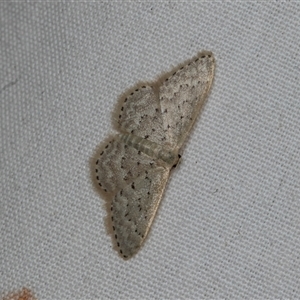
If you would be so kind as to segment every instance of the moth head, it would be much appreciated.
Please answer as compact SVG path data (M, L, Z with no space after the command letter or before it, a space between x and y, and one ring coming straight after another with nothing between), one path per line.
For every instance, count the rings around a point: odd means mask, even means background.
M159 158L161 159L169 165L172 166L176 166L180 158L180 155L179 155L177 150L165 148L163 148L159 153Z

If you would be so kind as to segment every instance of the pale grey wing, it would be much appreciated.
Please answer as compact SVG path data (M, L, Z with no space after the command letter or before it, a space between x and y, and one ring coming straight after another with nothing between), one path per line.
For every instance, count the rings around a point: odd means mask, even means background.
M209 52L202 52L195 58L188 63L184 65L175 72L163 82L159 89L159 96L163 121L163 126L166 133L167 142L171 144L174 147L180 148L188 135L210 89L213 80L215 65L213 54Z
M111 216L115 238L120 252L124 258L129 258L137 252L146 237L163 194L164 189L169 176L169 169L163 166L159 166L156 161L147 155L127 145L121 140L119 135L116 135L103 149L96 160L96 179L99 186L106 192L108 192L108 198L111 202Z
M156 166L155 160L147 155L127 145L122 141L120 139L120 135L116 135L100 152L96 159L95 174L98 185L106 192L111 193L115 193L120 190L130 182L148 170Z
M125 97L124 98L123 102L117 117L118 119L118 124L121 130L149 140L161 144L166 139L164 130L163 129L163 123L158 96L154 91L152 87L144 85L134 91Z
M116 241L120 254L126 259L130 258L135 254L136 254L142 245L149 231L162 197L169 175L169 169L157 166L157 167L147 170L137 178L118 192L114 197L112 202L111 209L112 216L111 217Z

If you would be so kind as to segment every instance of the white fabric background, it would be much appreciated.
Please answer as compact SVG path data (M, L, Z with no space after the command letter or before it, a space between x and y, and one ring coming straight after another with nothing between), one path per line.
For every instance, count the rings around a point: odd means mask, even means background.
M93 4L28 4L1 2L0 7L0 27L1 183L0 292L4 293L26 286L40 299L234 299L299 298L300 292L300 170L299 166L300 132L300 5L292 2L253 3L130 3L112 2ZM90 159L99 143L112 132L111 114L120 94L141 80L153 80L163 72L197 54L201 50L211 50L215 55L217 67L212 91L186 145L180 166L173 172L157 216L145 245L133 259L124 262L113 249L111 239L104 226L104 201L94 190L91 179Z

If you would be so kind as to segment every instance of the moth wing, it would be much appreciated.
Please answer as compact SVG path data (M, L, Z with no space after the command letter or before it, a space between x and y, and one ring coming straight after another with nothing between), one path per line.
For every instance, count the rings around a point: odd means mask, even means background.
M169 169L159 166L146 171L133 181L127 185L114 196L111 207L111 217L116 241L120 254L126 259L130 258L137 253L146 238L163 195L164 190L169 176Z
M200 52L198 56L180 68L170 76L166 78L159 88L159 98L161 107L163 122L163 126L166 133L167 142L168 142L175 147L180 148L184 142L190 131L209 91L213 80L215 65L215 61L212 52Z
M143 85L131 92L121 99L121 106L118 110L117 120L118 126L121 130L121 131L133 134L140 137L145 138L153 142L160 144L165 140L165 133L163 130L163 123L160 106L157 93L156 94L152 86L147 85Z
M104 148L96 160L96 180L98 184L107 194L108 201L111 201L111 218L114 232L114 236L120 252L124 258L129 258L135 254L141 246L147 235L162 197L169 175L169 170L166 166L160 165L150 157L132 147L127 145L121 140L119 135L116 135Z
M97 185L106 192L111 193L115 193L120 190L130 182L148 170L156 166L155 162L152 158L130 146L126 145L120 138L120 135L116 135L107 143L103 149L99 151L100 153L96 158L95 172Z

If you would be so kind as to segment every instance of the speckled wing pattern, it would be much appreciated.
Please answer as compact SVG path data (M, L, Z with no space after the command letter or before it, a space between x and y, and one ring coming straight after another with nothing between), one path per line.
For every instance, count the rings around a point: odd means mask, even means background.
M195 59L186 64L176 71L162 83L159 89L159 98L160 102L164 128L167 136L167 142L176 147L181 148L197 117L211 86L214 72L214 60L213 55L207 52L203 52Z
M129 258L137 252L146 237L152 222L159 204L167 181L169 176L169 169L158 165L154 159L121 141L119 135L116 135L107 145L101 153L96 162L96 180L103 190L111 195L111 221L115 239L121 255L125 258Z
M153 86L143 85L126 96L124 100L118 116L118 125L121 131L122 131L136 135L157 143L160 143L165 140L165 133L163 127L163 122L160 105L157 93L155 93Z
M116 135L105 147L101 152L96 162L96 178L99 184L98 185L106 192L111 193L115 193L129 184L136 178L140 176L152 167L156 165L155 161L150 157L134 148L127 145L120 140L120 136Z
M178 151L182 146L192 127L211 86L214 73L214 59L211 52L201 52L197 57L177 68L162 80L150 85L142 85L131 92L122 99L121 107L117 117L118 127L121 133L112 138L110 142L102 149L96 160L96 179L97 183L107 195L110 204L112 227L116 244L122 257L128 259L138 252L148 233L162 197L172 166L178 162Z

